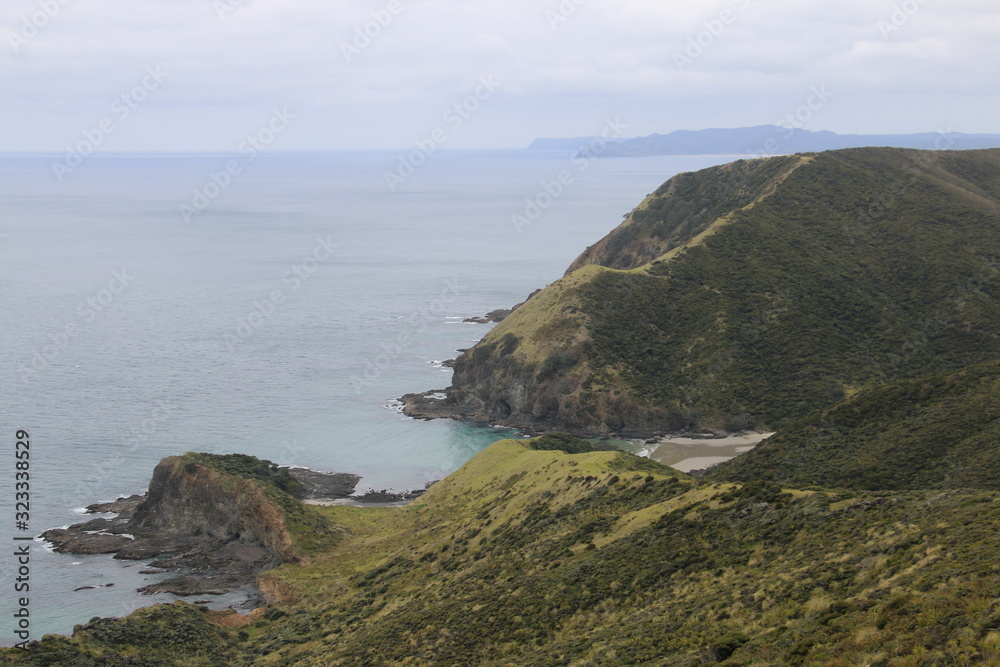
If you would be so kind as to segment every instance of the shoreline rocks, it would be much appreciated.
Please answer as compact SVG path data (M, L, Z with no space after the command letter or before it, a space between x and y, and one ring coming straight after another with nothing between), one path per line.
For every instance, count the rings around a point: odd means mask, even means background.
M361 477L357 475L348 473L329 473L319 472L303 468L290 468L284 468L305 487L305 494L304 499L321 499L344 498L352 496Z
M147 494L119 498L111 502L92 504L85 509L87 514L111 514L115 516L94 518L64 528L50 529L41 535L58 554L113 554L117 561L150 561L140 574L157 575L172 573L176 575L136 590L145 595L168 593L180 596L218 596L239 588L256 589L256 576L285 562L299 562L280 510L251 482L234 489L218 482L216 472L173 456L157 465ZM348 473L326 473L300 468L283 468L303 486L300 500L320 503L353 500L359 504L386 505L410 502L424 491L370 490L358 497L353 494L362 477ZM253 593L250 600L260 604L259 594Z

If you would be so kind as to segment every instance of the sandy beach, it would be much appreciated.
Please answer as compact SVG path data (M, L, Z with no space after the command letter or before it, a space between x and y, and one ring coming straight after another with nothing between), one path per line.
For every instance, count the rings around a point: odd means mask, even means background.
M754 448L761 442L770 437L774 433L748 433L718 438L674 437L661 439L658 444L653 445L647 456L658 462L684 472L695 470L702 470L713 465L727 461Z

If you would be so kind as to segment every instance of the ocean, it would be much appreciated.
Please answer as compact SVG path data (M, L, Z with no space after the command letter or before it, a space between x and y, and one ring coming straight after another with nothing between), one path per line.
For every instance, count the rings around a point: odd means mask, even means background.
M359 489L413 489L444 476L509 431L448 421L418 422L400 415L391 400L406 393L447 387L451 372L439 364L486 335L489 326L461 322L522 301L530 292L557 279L578 254L615 227L630 210L671 175L733 160L724 156L583 160L556 151L437 151L402 179L395 178L405 152L277 153L248 156L216 154L87 156L68 173L51 165L64 156L0 155L0 367L0 435L6 442L0 470L0 496L6 509L0 541L80 521L81 507L144 491L159 459L188 451L251 454L283 464L361 474ZM0 560L0 645L15 643L14 603L21 594L30 597L31 636L66 633L95 616L119 616L172 596L142 597L134 590L158 577L138 574L143 564L51 553L38 540L30 544L30 592L13 594L19 566L12 546ZM30 514L26 531L15 525L15 445L18 429L30 433ZM243 599L238 592L213 601L221 609Z

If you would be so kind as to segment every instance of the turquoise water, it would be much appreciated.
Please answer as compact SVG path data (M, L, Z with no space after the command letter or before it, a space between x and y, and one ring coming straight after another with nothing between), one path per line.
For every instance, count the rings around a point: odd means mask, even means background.
M451 373L436 363L475 343L489 328L460 320L511 305L558 277L578 254L620 222L622 216L671 175L728 161L724 156L597 160L583 168L564 154L526 151L438 152L393 193L383 177L399 163L393 152L264 155L247 165L203 210L184 219L179 208L234 156L213 155L92 157L59 184L44 156L0 156L0 368L4 380L0 406L0 433L12 453L16 430L27 429L32 436L32 534L81 520L74 510L91 503L145 490L152 469L162 457L192 451L247 453L291 465L361 474L364 488L418 488L449 473L506 432L452 422L418 422L400 416L389 401L405 393L447 387ZM140 598L133 590L148 581L139 564L51 554L34 542L31 576L32 637L68 631L95 615L119 615L170 597ZM12 643L13 557L0 557L0 644ZM9 516L0 518L0 540L13 538L13 454L0 464L0 493ZM546 185L563 171L573 180L559 196L546 198ZM511 215L525 213L529 199L541 205L530 223L516 228ZM239 600L233 595L214 604L223 607ZM75 592L82 585L115 586Z

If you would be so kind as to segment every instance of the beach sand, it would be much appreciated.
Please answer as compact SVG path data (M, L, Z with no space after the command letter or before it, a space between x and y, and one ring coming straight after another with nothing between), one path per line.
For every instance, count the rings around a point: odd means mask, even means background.
M710 466L730 460L741 454L751 450L774 433L749 433L719 438L692 438L688 437L664 438L646 455L651 459L684 472L695 470L702 470Z

